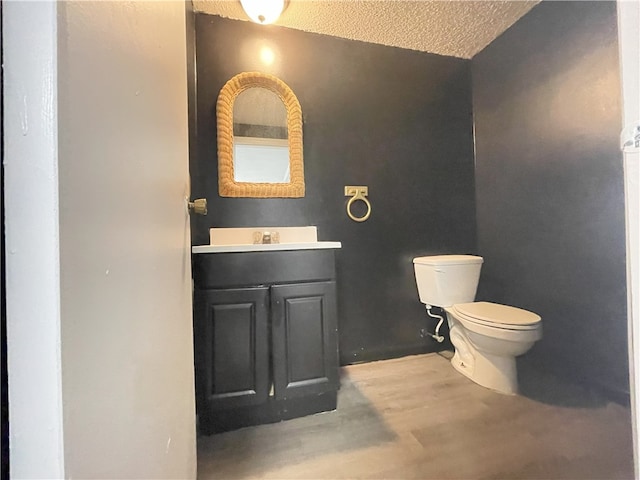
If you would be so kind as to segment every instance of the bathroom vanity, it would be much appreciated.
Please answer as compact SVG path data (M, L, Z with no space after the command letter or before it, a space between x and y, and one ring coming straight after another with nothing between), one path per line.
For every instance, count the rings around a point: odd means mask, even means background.
M194 308L194 336L197 409L200 433L206 435L251 425L269 423L334 409L339 386L335 256L335 249L340 247L340 242L312 242L299 244L202 246L193 248Z

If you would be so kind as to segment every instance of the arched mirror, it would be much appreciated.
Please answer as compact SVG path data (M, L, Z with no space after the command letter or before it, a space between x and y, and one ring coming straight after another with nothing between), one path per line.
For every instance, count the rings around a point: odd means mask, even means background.
M259 72L248 72L237 75L227 82L220 92L217 103L218 161L219 195L229 197L303 197L305 188L302 152L302 117L300 105L293 91L277 77Z

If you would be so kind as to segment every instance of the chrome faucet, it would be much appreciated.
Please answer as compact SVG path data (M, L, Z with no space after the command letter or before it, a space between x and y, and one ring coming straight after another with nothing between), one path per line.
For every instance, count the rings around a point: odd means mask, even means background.
M279 232L275 232L265 231L261 232L257 231L253 233L253 244L279 244Z

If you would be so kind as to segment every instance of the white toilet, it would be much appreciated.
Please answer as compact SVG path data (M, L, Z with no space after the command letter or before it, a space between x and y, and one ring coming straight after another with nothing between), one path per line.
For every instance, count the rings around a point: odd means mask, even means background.
M478 384L504 394L517 394L518 387L515 357L526 353L536 341L542 338L541 316L522 309L488 302L474 302L483 259L479 256L463 255L439 255L414 258L413 262L420 301L426 305L428 312L433 305L445 309L450 331L450 338L455 350L451 363L460 372Z

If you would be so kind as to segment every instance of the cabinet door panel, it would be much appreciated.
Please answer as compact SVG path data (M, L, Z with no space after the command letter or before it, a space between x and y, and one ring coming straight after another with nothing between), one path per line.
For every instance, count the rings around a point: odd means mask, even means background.
M196 291L196 308L201 309L195 317L197 324L194 332L201 338L196 338L196 365L197 383L200 396L210 408L227 408L258 404L267 400L269 389L268 287Z
M335 296L335 282L314 282L314 283L272 286L271 294L273 363L275 398L282 399L336 390L338 385L337 334L337 318Z

